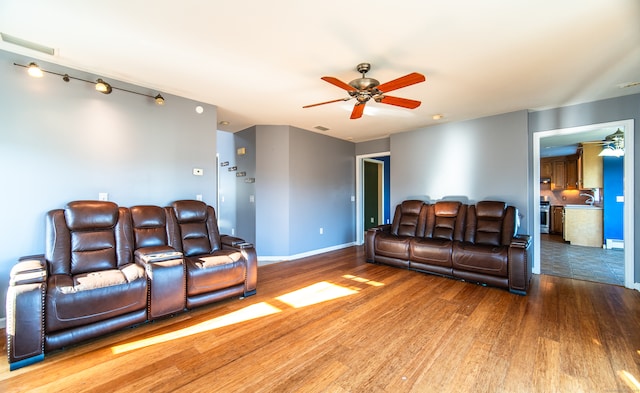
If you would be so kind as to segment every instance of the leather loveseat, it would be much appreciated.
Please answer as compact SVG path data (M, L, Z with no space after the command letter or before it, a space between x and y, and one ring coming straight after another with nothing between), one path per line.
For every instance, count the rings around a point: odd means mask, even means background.
M506 289L514 293L526 295L532 274L529 251L530 247L530 237L525 235L517 235L518 223L518 212L516 208L497 201L481 201L474 205L466 205L457 201L439 201L432 204L417 200L406 200L397 206L392 224L383 225L369 229L366 234L365 244L367 261L460 279Z
M175 201L170 207L148 206L121 207L109 201L72 201L63 209L51 210L46 217L45 250L43 255L22 258L11 270L6 304L8 357L11 370L42 360L47 352L164 316L231 297L255 295L257 280L257 259L254 246L238 238L219 235L214 209L202 201Z

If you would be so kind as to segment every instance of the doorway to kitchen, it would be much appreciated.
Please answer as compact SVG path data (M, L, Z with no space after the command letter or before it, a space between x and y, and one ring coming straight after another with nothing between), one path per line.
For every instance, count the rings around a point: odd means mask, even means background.
M633 140L634 134L633 119L615 122L538 132L533 134L534 185L534 266L534 273L554 274L573 277L579 279L591 279L580 272L589 272L598 268L607 269L606 262L611 255L623 258L624 287L633 288L634 269L633 176ZM625 135L623 171L624 183L619 191L603 191L604 186L583 186L579 177L582 175L582 157L580 149L588 142L604 140L607 136L614 133L619 128ZM595 229L598 225L602 226L607 217L605 212L613 210L603 208L604 197L612 197L622 206L622 239L614 239L612 250L603 248L605 241L602 230L594 235ZM542 226L541 214L544 209L540 206L546 201L553 213L554 206L559 207L562 215L560 225L571 228L562 228L559 235L557 228L549 234L541 233ZM549 177L550 167L560 174L554 178ZM600 217L600 221L587 224L590 220L584 217ZM554 217L552 213L549 221L550 229L554 227ZM561 158L551 160L543 158L556 155ZM550 152L554 149L570 149L562 152ZM595 236L596 241L587 240ZM586 219L587 223L576 221ZM571 244L564 241L571 238ZM575 227L580 229L576 234Z

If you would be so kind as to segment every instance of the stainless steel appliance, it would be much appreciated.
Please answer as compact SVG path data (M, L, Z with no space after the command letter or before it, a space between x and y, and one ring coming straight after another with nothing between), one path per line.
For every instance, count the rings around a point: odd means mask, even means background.
M540 233L549 233L550 229L550 202L547 200L540 200Z

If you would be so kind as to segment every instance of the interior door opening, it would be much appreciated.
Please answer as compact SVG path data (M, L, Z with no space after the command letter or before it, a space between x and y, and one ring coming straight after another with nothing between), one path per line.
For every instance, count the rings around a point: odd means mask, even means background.
M541 157L545 155L543 151L550 145L549 141L576 140L588 141L592 139L595 131L621 128L625 134L625 156L623 165L624 183L621 190L623 194L615 196L624 201L623 214L624 264L624 287L640 289L634 282L634 231L633 174L633 153L634 128L633 120L625 120L616 122L597 124L586 126L538 132L533 135L534 185L534 216L534 263L533 267L534 273L540 274L542 265L544 262L541 258L541 245L542 237L547 235L541 235L541 207L542 199L551 194L544 190L544 185L538 183L539 179L546 178L548 174L544 173L547 168L541 168ZM580 186L575 187L571 184L565 183L567 189L576 188L566 192L570 199L573 195L582 197L590 192L584 193ZM620 190L614 191L605 189L604 194L612 197L612 193L620 193ZM601 190L593 188L591 194L598 194ZM563 185L553 185L554 189L562 189ZM602 243L606 244L603 236ZM585 203L581 199L578 203Z

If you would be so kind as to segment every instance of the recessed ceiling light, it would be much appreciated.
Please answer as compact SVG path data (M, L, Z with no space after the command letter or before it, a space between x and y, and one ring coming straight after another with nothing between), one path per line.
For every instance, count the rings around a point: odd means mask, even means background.
M226 126L230 124L230 122L228 121L222 120L224 121L220 121L219 124L219 125L224 126Z
M440 120L444 118L445 117L441 114L436 114L432 116L432 119L435 120Z

